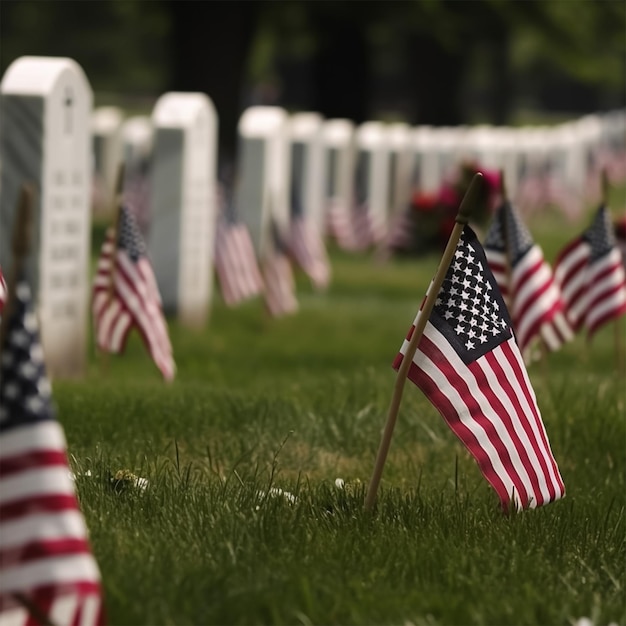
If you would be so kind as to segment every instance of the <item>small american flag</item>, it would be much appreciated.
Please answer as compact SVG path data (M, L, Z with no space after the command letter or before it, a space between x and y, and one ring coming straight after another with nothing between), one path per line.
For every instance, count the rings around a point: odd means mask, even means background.
M295 282L289 258L283 251L277 249L271 251L262 262L262 268L265 285L265 303L270 314L275 318L296 312L299 307L295 292Z
M175 373L175 368L166 320L163 315L160 294L147 254L147 249L133 215L126 206L121 206L117 233L110 229L103 244L94 281L92 307L98 348L115 354L123 352L128 334L133 327L137 328L152 358L166 380L173 380Z
M356 248L356 244L353 224L349 207L336 198L329 198L326 214L326 228L328 236L335 241L339 248L346 251L354 251Z
M222 296L227 306L235 306L240 303L261 294L264 288L263 281L250 235L246 225L240 221L230 221L223 217L218 220L215 245L215 265Z
M505 510L512 505L517 509L533 508L554 501L564 496L564 485L550 447L532 386L514 336L507 310L481 246L472 230L466 225L409 369L408 378L420 388L475 459L486 480L493 486ZM420 311L394 363L394 368L399 368L420 315Z
M535 242L510 202L506 201L497 209L485 239L485 249L486 257L502 294L510 309L518 343L523 354L529 354L532 340L540 336L551 351L558 349L573 337L573 332L565 316L564 305L559 288L554 279L551 268L544 259L541 249Z
M0 314L1 314L6 302L7 296L7 285L1 267L0 270Z
M326 289L330 282L331 273L330 264L325 246L321 235L313 224L302 214L292 216L290 226L289 249L296 262L309 277L313 285L318 289Z
M64 432L54 415L49 381L46 376L44 358L28 282L21 280L16 283L12 311L6 319L6 332L1 354L0 407L0 624L29 625L47 622L60 625L69 624L89 626L103 623L103 613L100 574L89 545L87 528L78 504L68 464Z
M626 279L622 256L616 242L613 225L607 207L603 205L598 209L590 227L563 248L555 261L554 274L562 292L569 321L575 330L586 327L589 338L603 324L626 313Z

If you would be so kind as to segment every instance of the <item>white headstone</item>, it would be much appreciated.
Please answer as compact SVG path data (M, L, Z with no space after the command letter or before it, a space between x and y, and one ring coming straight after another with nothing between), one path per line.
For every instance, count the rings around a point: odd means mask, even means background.
M325 165L325 202L327 207L332 203L341 207L346 211L352 208L354 192L353 183L354 161L354 143L355 125L350 119L327 119L323 124L322 135L324 149L323 153Z
M152 154L154 130L151 117L143 115L138 115L127 118L123 123L121 128L122 148L122 157L127 170L133 171L149 160Z
M94 166L94 183L96 190L94 197L94 211L100 213L111 214L114 209L114 202L118 175L123 156L122 151L122 126L124 119L124 113L119 107L111 106L103 106L95 109L92 114L91 120Z
M290 213L289 193L290 157L288 146L288 114L283 108L271 106L252 106L243 112L238 125L239 147L234 196L234 205L239 217L247 226L258 258L264 258L274 248L273 231L280 238L286 240L289 225Z
M148 240L148 247L166 313L176 314L183 324L194 327L201 327L206 321L213 289L212 261L217 211L217 118L213 102L203 93L168 92L159 98L153 110L154 142L151 173L151 218Z
M413 183L422 193L434 193L439 189L442 178L441 166L438 152L436 148L436 136L434 127L424 125L420 125L415 128L413 134L413 142L415 154L415 170Z
M355 176L357 203L366 205L373 225L373 230L384 233L387 227L389 204L389 145L385 126L382 122L374 121L367 121L358 126L356 130L356 151L357 149Z
M323 198L325 186L325 171L323 165L323 152L322 133L323 119L319 114L312 112L303 112L293 114L288 121L289 140L291 155L291 214L302 213L319 232L323 234L323 222L324 218L323 203Z
M0 132L0 158L3 164L0 203L0 267L11 267L11 237L21 185L26 182L34 183L36 190L34 230L27 268L37 303L47 367L52 377L77 376L83 372L86 358L90 288L91 212L91 150L90 119L93 95L90 85L80 66L70 58L25 56L18 59L8 67L0 85L0 104L2 128Z
M415 159L415 155L411 143L412 138L411 127L407 124L398 122L389 125L387 129L390 154L389 201L390 214L406 209L410 200L412 189L412 178Z

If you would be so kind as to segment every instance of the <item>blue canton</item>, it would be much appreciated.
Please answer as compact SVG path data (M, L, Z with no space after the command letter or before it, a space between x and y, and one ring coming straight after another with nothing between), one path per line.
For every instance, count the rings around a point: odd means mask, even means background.
M20 280L16 285L13 303L13 309L4 322L8 324L5 340L2 348L0 368L0 431L8 430L14 427L55 418L51 396L51 386L45 372L44 355L39 336L38 324L32 301L30 285L24 280Z
M606 206L601 206L595 216L591 225L584 234L582 238L590 244L590 257L589 262L593 263L611 251L616 245L616 240L612 223L611 222L609 212Z
M468 364L489 352L512 336L512 326L507 309L485 257L484 251L472 230L466 225L437 298L429 321L443 334L462 360Z
M519 261L534 245L534 241L528 229L520 219L510 202L506 202L504 206L504 210L505 230L508 241L511 265L514 267Z
M125 206L120 207L120 214L118 224L118 233L117 244L119 249L125 250L131 259L136 262L142 257L147 255L147 249L134 217L130 210Z

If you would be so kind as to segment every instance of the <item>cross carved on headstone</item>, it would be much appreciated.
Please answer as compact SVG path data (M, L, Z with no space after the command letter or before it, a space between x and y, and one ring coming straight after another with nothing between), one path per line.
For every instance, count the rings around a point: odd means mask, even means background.
M69 135L72 131L72 118L73 112L72 107L74 103L72 96L72 92L71 87L67 87L65 91L64 108L65 106L65 133Z

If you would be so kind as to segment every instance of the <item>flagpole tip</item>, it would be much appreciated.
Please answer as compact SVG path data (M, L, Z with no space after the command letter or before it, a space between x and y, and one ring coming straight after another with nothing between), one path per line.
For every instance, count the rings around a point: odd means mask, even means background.
M469 219L477 201L481 189L484 184L484 175L480 172L476 172L473 177L467 190L460 204L455 221L461 224L465 224L469 223Z

